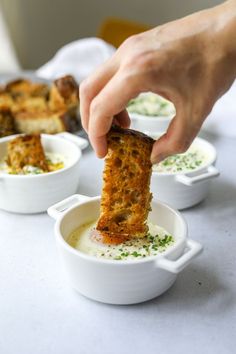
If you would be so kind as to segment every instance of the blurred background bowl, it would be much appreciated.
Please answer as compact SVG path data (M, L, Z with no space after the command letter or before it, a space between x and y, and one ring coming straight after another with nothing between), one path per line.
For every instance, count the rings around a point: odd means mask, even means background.
M7 211L26 214L37 213L46 211L49 206L70 195L76 192L79 182L79 168L80 160L82 155L81 150L86 144L86 140L68 133L62 133L55 135L50 135L42 134L41 137L42 144L45 152L57 153L65 157L65 167L59 170L53 172L35 175L13 175L5 173L0 173L0 208ZM0 139L0 161L6 157L7 147L7 143L18 135L6 137Z

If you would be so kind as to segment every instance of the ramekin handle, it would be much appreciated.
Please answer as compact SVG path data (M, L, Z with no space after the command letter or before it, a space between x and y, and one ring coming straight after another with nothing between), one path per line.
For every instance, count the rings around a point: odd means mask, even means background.
M78 146L81 150L85 149L88 145L89 144L87 139L82 138L76 135L72 134L68 132L63 132L56 134L56 135L72 142Z
M156 263L157 267L168 271L172 273L176 274L183 270L191 261L192 259L201 253L203 249L202 245L195 241L191 240L187 240L187 250L176 260L170 260L164 257L159 257L156 261Z
M56 220L66 211L75 205L76 205L85 201L87 201L91 199L92 198L84 195L76 194L75 194L53 205L47 209L47 211L48 215Z
M176 178L176 181L188 186L192 186L192 185L202 181L217 177L221 173L212 165L207 168L206 172L203 173L192 177L185 174L181 175L176 175L175 180Z

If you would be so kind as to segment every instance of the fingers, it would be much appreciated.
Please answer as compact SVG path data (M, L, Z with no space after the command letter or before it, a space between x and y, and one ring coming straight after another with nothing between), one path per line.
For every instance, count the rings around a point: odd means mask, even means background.
M91 143L98 157L104 157L107 151L106 148L106 144L104 143L105 137L111 126L112 125L113 117L117 115L116 118L122 127L129 127L130 121L127 112L124 110L129 100L137 94L136 89L136 78L131 78L118 71L106 85L92 101L90 105L89 120L88 132Z
M103 136L95 136L91 139L90 137L90 140L91 144L96 153L97 157L102 158L106 156L107 152L107 144L106 135L101 135Z
M178 153L182 153L186 151L189 147L196 136L200 128L200 126L189 119L189 114L186 109L186 111L181 110L177 110L177 114L175 118L171 122L167 131L161 138L157 140L153 146L153 148L151 156L151 160L153 164L159 162L164 159L168 156Z
M94 149L96 149L96 152L97 156L101 158L105 156L107 152L107 146L106 135L104 135L100 137L95 136L91 141L91 143ZM114 117L113 122L115 124L120 126L124 128L129 128L130 124L130 119L128 114L126 110L124 110Z
M86 132L88 132L89 114L90 104L92 100L106 84L114 74L116 69L115 59L111 58L104 64L93 74L87 79L82 82L80 86L80 94L79 92L80 100L80 113L81 117L82 125Z
M120 126L124 128L129 128L130 126L131 121L127 111L125 110L123 110L123 111L119 113L119 114L114 117L113 122L115 124Z

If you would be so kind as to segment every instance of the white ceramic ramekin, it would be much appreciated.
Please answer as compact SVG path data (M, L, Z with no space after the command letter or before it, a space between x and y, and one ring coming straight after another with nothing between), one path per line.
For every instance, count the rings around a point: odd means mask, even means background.
M172 119L174 115L166 116L147 116L131 112L133 113L129 113L129 115L131 119L131 127L132 129L140 131L148 135L161 133L166 131L168 127L170 122Z
M46 211L49 206L70 195L76 192L79 180L79 163L81 156L81 149L85 148L88 144L87 140L66 132L54 135L41 134L43 148L47 152L52 152L62 154L66 160L66 167L57 171L39 175L13 175L0 173L0 208L10 212L23 213L37 213ZM7 147L7 143L18 135L13 136L5 137L0 139L0 161L6 156Z
M149 300L165 292L174 282L178 273L190 263L192 259L201 252L202 246L196 242L187 238L187 227L186 223L180 214L165 204L155 201L152 202L152 210L149 216L150 221L163 227L175 237L175 244L159 255L139 260L125 260L121 261L98 258L88 255L77 250L70 246L66 241L71 232L81 225L99 218L100 197L91 198L86 196L78 195L74 195L48 209L48 214L56 220L55 229L55 234L57 246L67 275L71 284L78 292L91 299L106 303L115 304L133 304Z
M173 207L181 210L190 207L199 203L206 197L209 190L211 179L219 176L219 171L214 166L216 159L216 151L213 145L201 138L196 138L193 143L196 144L209 156L208 162L203 166L196 169L192 172L186 173L160 173L153 170L151 181L151 191L154 197L169 204Z

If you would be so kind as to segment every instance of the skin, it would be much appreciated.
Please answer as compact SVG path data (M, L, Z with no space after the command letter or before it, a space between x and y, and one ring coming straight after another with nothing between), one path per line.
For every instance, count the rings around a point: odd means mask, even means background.
M176 114L165 134L155 142L151 156L152 163L157 163L169 155L185 152L199 131L204 121L212 109L215 103L230 87L236 76L236 0L230 0L216 7L199 12L178 20L157 27L149 31L128 38L118 49L112 57L81 84L80 89L80 101L82 124L98 157L103 158L107 152L106 135L113 122L127 128L130 124L130 119L125 108L130 99L136 97L139 93L151 91L161 95L173 102L176 108Z

